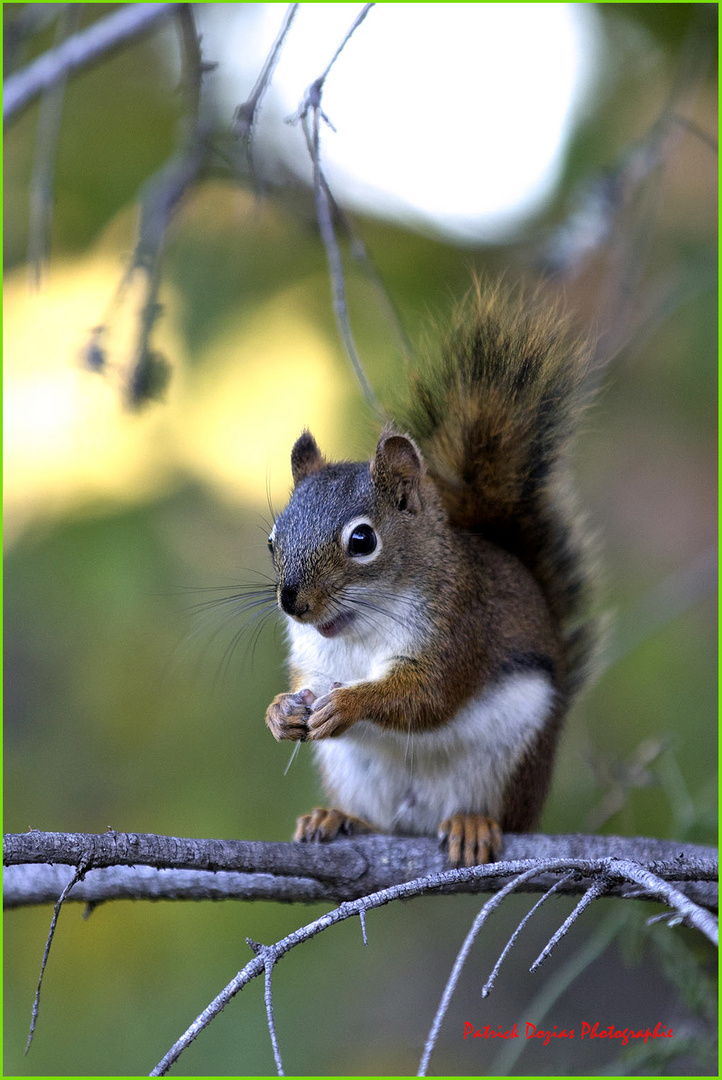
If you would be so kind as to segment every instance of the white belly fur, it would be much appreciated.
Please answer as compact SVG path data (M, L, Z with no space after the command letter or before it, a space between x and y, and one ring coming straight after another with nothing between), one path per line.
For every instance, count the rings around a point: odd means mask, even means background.
M385 730L371 721L359 721L345 735L314 743L314 750L322 766L329 796L337 808L366 820L381 831L434 836L442 820L455 813L479 813L500 818L505 785L532 739L543 726L554 705L554 690L548 675L539 671L511 673L468 702L449 722L434 730L413 735ZM396 656L413 654L413 642L418 640L423 615L407 600L405 627L400 621L378 620L372 633L344 635L334 639L323 639L314 628L288 620L292 663L306 674L305 685L318 696L327 693L335 681L349 686L356 682L382 678Z
M433 731L411 735L386 731L370 721L360 721L344 735L314 744L335 806L368 821L381 831L434 836L442 820L455 813L478 813L500 818L505 785L527 746L542 727L553 706L554 690L547 676L537 671L509 675L464 706L450 722Z

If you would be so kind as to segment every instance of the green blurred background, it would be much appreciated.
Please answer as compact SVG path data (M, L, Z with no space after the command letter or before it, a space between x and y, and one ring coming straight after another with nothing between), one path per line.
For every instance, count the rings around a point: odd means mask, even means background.
M123 349L137 323L132 293L113 315L114 347L106 376L84 370L78 359L90 329L100 322L132 249L137 192L173 149L182 104L163 58L175 36L167 26L69 81L56 162L50 269L39 293L27 286L28 190L37 135L38 105L33 105L7 130L5 145L5 830L139 831L183 836L286 839L296 818L321 798L317 778L304 747L284 777L289 750L274 743L262 723L267 702L284 687L282 633L273 617L260 632L233 605L207 606L267 572L269 501L279 509L289 488L289 447L307 423L329 455L358 457L371 452L376 432L339 342L330 308L328 275L307 189L290 181L257 200L248 177L212 176L197 186L174 220L164 259L157 343L174 367L166 399L133 413L122 405ZM683 131L664 173L644 281L660 287L659 320L614 361L579 443L576 470L585 505L605 538L606 606L617 615L607 668L567 724L542 825L545 832L600 831L714 843L716 780L716 560L716 155L702 136ZM599 901L535 977L525 970L572 904L552 900L524 934L488 1002L479 987L529 900L511 898L485 930L454 998L431 1066L441 1074L650 1072L713 1073L711 955L691 931L644 925L647 908ZM11 911L5 919L5 1073L9 1075L129 1075L147 1073L192 1019L251 956L244 938L270 943L328 906L117 902L98 908L86 922L78 905L63 910L46 974L38 1032L28 1058L23 1053L50 908ZM343 924L289 955L275 976L276 1023L289 1074L412 1074L451 965L479 901L457 897L421 899L370 914L368 949L355 923ZM524 274L549 231L566 218L579 184L613 164L648 131L667 101L695 16L704 34L717 35L711 5L597 5L605 85L576 130L555 197L523 237L502 246L464 246L371 217L354 219L413 341L467 289L471 269ZM544 1026L672 1024L675 1061L623 1062L619 1047L570 1042L525 1048L517 1063L498 1058L495 1045L463 1042L463 1021L507 1027L534 1017L535 998L577 963L582 973L568 988L557 986ZM177 1075L256 1075L274 1072L260 985L251 985L203 1035L173 1069ZM348 268L352 324L373 385L386 394L400 378L401 364L386 307L361 273ZM571 303L588 322L610 273L607 249L567 288ZM692 116L703 133L716 133L716 86L711 75L699 89ZM53 43L52 25L33 33L15 60L24 62ZM650 209L642 198L621 216L621 237ZM84 5L83 26L107 14L114 5ZM6 31L29 5L5 4Z

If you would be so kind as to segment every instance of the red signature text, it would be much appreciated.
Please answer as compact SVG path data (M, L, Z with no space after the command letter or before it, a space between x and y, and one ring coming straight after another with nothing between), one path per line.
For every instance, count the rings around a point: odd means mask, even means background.
M673 1037L673 1030L658 1022L653 1029L648 1027L637 1029L612 1025L604 1026L598 1022L589 1023L583 1020L579 1034L580 1040L607 1039L619 1040L623 1045L636 1040L646 1042L650 1039ZM500 1039L521 1038L517 1023L507 1030L502 1027L494 1028L488 1025L478 1028L468 1020L464 1025L463 1038ZM524 1033L525 1039L536 1039L547 1045L554 1039L572 1039L576 1037L574 1029L559 1029L556 1024L553 1029L538 1028L533 1022L526 1022Z

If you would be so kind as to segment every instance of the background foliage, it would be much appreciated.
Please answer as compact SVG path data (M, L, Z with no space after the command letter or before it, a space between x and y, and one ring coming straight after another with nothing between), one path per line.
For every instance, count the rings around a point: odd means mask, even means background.
M247 178L210 177L184 202L165 254L159 339L174 368L166 402L132 413L123 408L116 381L81 369L80 347L104 311L132 245L136 194L172 150L180 107L164 58L174 39L168 27L70 80L55 168L55 204L49 272L38 294L27 286L28 196L39 108L33 105L7 132L5 146L6 618L5 829L117 830L283 840L320 791L304 747L284 777L288 755L263 728L264 707L284 685L282 636L274 619L256 637L233 607L202 607L267 570L267 485L278 508L290 481L287 458L295 436L308 422L330 456L369 454L376 434L339 344L330 308L327 272L308 190L290 182L257 201ZM648 272L691 284L682 301L643 343L616 359L579 443L577 472L584 499L605 538L609 606L619 615L608 669L568 724L542 826L547 831L601 830L714 842L715 614L710 553L715 541L715 154L702 138L686 133L668 166ZM487 1002L478 987L529 899L512 897L496 915L464 975L436 1053L434 1067L447 1074L511 1072L552 1074L636 1071L716 1072L708 1044L713 1024L706 947L685 930L641 926L645 912L600 901L538 976L524 973L560 908L538 918ZM5 932L5 1074L13 1075L145 1073L250 954L244 940L273 941L317 912L263 904L120 904L97 909L86 923L74 906L63 911L45 982L39 1028L29 1059L22 1056L49 910L9 912ZM446 976L478 901L453 897L426 899L369 915L367 949L354 922L321 937L280 966L275 981L277 1027L288 1068L297 1073L413 1073ZM467 249L373 219L356 221L413 340L430 317L442 319L468 285L470 267L522 273L539 238L566 215L578 181L597 174L647 132L667 99L694 5L601 5L612 75L574 137L559 192L522 244ZM587 1020L622 1026L673 1025L673 1064L626 1061L619 1047L569 1041L525 1047L517 1065L493 1044L463 1042L463 1021L506 1027L535 1018L540 987L577 961L583 974L566 990L560 986L543 1023L568 1028ZM178 1075L263 1074L273 1070L259 986L249 988L181 1060ZM383 393L402 375L383 305L359 274L350 273L352 320L372 382ZM582 317L590 311L605 269L600 258L571 292ZM704 132L716 131L716 89L708 80L693 115ZM23 61L52 44L50 27L32 39ZM106 14L110 5L85 5L84 24ZM641 61L619 67L610 59L620 47ZM24 5L8 4L3 15L11 25Z

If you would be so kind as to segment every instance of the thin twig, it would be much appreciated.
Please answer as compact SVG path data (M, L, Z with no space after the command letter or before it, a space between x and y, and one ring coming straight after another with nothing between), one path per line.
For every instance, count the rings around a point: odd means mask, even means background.
M682 916L686 924L697 929L707 937L714 945L718 945L718 920L707 911L687 898L682 892L650 871L630 861L614 860L614 874L623 875L627 880L637 882L645 891L649 898L656 898L675 910Z
M516 877L485 903L476 917L461 946L448 979L439 1005L426 1040L417 1076L426 1076L430 1057L436 1043L442 1022L471 948L478 934L491 913L510 893L532 875L528 870Z
M269 951L264 948L263 952L265 981L264 990L264 1000L266 1008L268 1029L270 1036L278 1076L284 1076L284 1071L276 1031L272 995L272 976L274 960Z
M287 8L281 28L262 67L255 84L248 98L236 108L233 118L233 128L236 135L248 143L250 143L257 110L269 85L287 35L300 5L299 3L290 3Z
M359 912L359 917L362 931L362 935L364 946L368 946L367 934L366 929L365 910L362 908Z
M61 908L69 892L76 883L82 880L89 864L83 860L78 866L71 880L63 890L55 905L50 927L46 942L42 959L40 973L34 1000L28 1037L25 1052L26 1056L29 1051L34 1035L39 1013L40 995L45 971Z
M669 927L673 927L679 925L683 922L683 917L678 913L671 911L666 911L646 919L646 925L652 925L659 922L665 922Z
M555 933L530 967L530 971L535 971L550 954L557 943L565 935L576 920L586 908L596 899L609 890L609 882L602 876L593 882L589 887L568 917Z
M356 30L364 20L375 3L366 3L338 47L322 76L314 82L317 87L319 95L322 91L323 85L331 69L348 42Z
M42 92L48 90L62 79L80 69L88 68L114 49L129 42L141 34L146 32L180 5L175 3L128 3L84 30L69 38L56 48L47 52L5 80L3 90L3 118L5 124L17 115Z
M706 14L698 12L682 49L676 75L667 100L658 117L641 139L626 150L611 167L582 186L572 212L545 244L539 262L540 271L571 281L580 274L593 254L609 243L614 234L619 237L607 258L611 266L605 284L606 299L598 305L599 312L616 310L612 307L633 299L639 307L639 298L632 289L638 281L647 257L658 200L662 171L684 131L688 131L716 149L716 143L681 112L689 111L703 81L711 55L712 39L705 29ZM619 219L650 178L655 191L645 214L638 215L633 228L618 229ZM633 333L626 320L620 321L621 310L617 310L616 318L610 318L607 335ZM623 336L614 343L614 356L620 350ZM604 352L604 363L613 358Z
M408 360L414 355L414 348L406 332L398 312L384 284L379 271L363 240L356 230L351 219L333 196L323 172L320 173L331 205L332 215L344 231L349 244L350 255L360 266L374 288L380 301L383 305L399 342L403 356Z
M616 243L610 245L607 280L599 291L600 299L597 306L599 324L605 327L597 343L595 365L598 370L612 361L623 349L633 345L640 326L650 320L650 303L641 296L640 284L647 264L662 200L664 172L684 132L679 115L690 111L707 75L714 51L713 39L708 30L708 15L701 5L694 10L690 29L683 44L676 74L667 102L657 122L645 138L625 159L623 178L623 205L632 207L634 195L639 192L637 204L633 206L634 220L618 231Z
M711 151L717 155L718 150L718 140L711 135L692 120L682 116L678 116L672 113L669 118L671 123L679 124L684 130L696 138Z
M14 5L21 10L11 18L6 14L3 30L3 70L9 75L15 71L20 61L19 54L25 47L31 37L47 28L63 11L67 5L63 3L47 3L37 4L27 3L22 5Z
M325 250L330 276L334 312L341 337L367 403L377 416L383 416L383 411L366 375L354 338L349 319L342 259L333 224L332 199L328 183L322 169L320 154L320 119L333 126L321 107L321 99L325 82L334 64L357 28L363 21L374 4L368 2L357 16L323 73L308 88L297 114L291 120L301 122L313 168L314 197L319 230Z
M502 963L515 943L518 937L531 918L550 896L554 894L575 875L571 870L551 886L534 904L515 929L501 953L481 991L482 998L487 997L493 988L495 980Z
M544 1018L578 977L601 955L614 939L626 920L626 912L619 909L610 913L572 956L544 982L537 994L525 1008L525 1017L539 1028ZM518 1059L528 1043L527 1039L506 1040L488 1069L489 1075L510 1076L515 1072Z
M314 196L319 230L325 251L330 274L333 306L338 328L366 401L376 414L382 414L380 403L370 384L356 346L349 318L342 258L334 230L327 184L321 168L320 157L319 122L322 115L319 105L313 108L312 129L309 129L308 116L302 117L302 124L314 171Z

